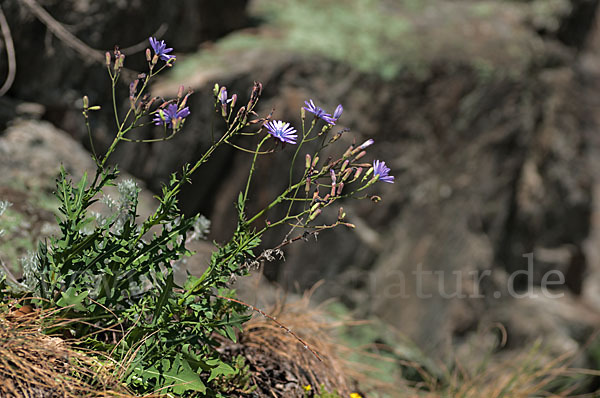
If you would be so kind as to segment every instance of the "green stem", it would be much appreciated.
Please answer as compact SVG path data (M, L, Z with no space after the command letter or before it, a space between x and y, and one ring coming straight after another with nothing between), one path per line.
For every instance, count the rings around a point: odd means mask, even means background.
M257 146L251 165L251 166L244 193L243 198L243 204L245 205L246 202L248 197L249 190L251 183L251 182L255 168L258 155L262 146L270 136L271 135L265 135L265 136L260 142Z

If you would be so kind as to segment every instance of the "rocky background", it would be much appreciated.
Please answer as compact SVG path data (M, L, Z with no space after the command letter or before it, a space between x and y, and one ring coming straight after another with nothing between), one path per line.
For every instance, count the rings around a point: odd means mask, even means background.
M82 146L88 145L77 101L86 93L93 103L110 107L106 74L97 56L117 44L128 51L127 68L142 70L146 37L158 31L178 55L178 68L152 88L157 95L175 96L180 83L195 90L184 135L163 145L125 145L117 155L119 166L139 179L151 190L157 190L170 173L208 146L213 106L212 87L216 81L246 100L254 79L264 84L261 113L267 113L275 106L275 117L299 125L299 108L308 97L332 111L339 102L346 108L341 123L353 132L344 136L348 143L373 138L376 158L385 159L396 178L395 185L377 184L382 203L348 202L344 207L357 229L322 233L317 240L288 246L285 262L265 264L265 276L287 288L305 290L321 279L325 284L314 295L319 300L336 297L359 317L377 317L408 335L426 354L441 357L468 355L469 347L498 344L480 332L500 324L508 337L501 352L523 349L542 336L552 357L585 347L600 325L600 161L599 116L600 38L598 0L457 1L281 1L186 1L177 4L155 1L55 1L9 0L2 3L15 43L17 78L6 96L0 98L0 198L16 203L12 209L13 234L3 238L2 248L14 247L7 239L43 236L51 231L52 205L42 199L51 189L52 167L62 161L75 173L91 166ZM250 156L225 148L195 179L181 197L185 211L205 213L213 222L212 239L224 241L233 228L234 201L245 178ZM286 161L284 152L262 160L256 175L262 186L255 193L257 209L282 189L288 171L277 166ZM111 140L111 114L94 119L95 140L100 148ZM552 285L551 298L540 289L544 276L551 270L561 271L565 282ZM86 44L86 52L56 33L56 22L72 36ZM533 253L533 273L513 278L515 271L528 270L528 253ZM3 42L0 77L9 74ZM577 359L582 367L598 365L584 353ZM266 248L280 243L282 231L266 239ZM509 287L514 286L526 298L511 297ZM136 134L148 138L157 132L149 128ZM203 264L200 260L189 263L192 271ZM54 21L45 19L39 8L46 10Z

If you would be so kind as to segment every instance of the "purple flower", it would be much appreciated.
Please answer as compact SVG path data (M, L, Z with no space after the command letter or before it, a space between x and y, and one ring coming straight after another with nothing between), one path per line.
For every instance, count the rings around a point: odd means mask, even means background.
M359 147L360 150L363 150L370 146L374 143L374 141L373 139L369 139L362 144Z
M333 118L336 122L342 114L343 112L343 106L340 104L339 104L334 112L333 117Z
M226 87L223 86L220 91L218 98L222 105L225 105L231 102L233 98L233 97L228 99L228 93Z
M309 112L314 114L317 118L319 118L323 120L329 124L335 125L335 121L336 121L330 114L325 112L322 108L315 105L312 99L308 101L305 101L306 107L302 107Z
M390 170L386 165L384 161L375 160L373 163L373 167L374 171L373 172L375 177L379 175L379 180L388 183L394 183L394 176L389 175Z
M178 110L177 104L170 104L164 109L160 110L156 112L155 117L153 121L155 125L165 125L170 128L173 126L173 122L179 119L183 119L190 115L190 112L188 107Z
M271 121L266 123L265 125L269 133L270 134L285 143L296 144L297 137L295 129L291 127L289 123L285 122L278 120L280 121Z
M149 40L152 48L157 56L164 61L169 61L176 58L174 55L167 55L174 49L172 48L167 48L165 43L164 40L159 41L153 37L150 37Z

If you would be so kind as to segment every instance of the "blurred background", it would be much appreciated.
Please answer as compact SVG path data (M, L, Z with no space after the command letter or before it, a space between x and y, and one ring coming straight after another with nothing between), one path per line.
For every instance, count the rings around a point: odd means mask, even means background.
M426 356L441 359L458 356L467 362L474 348L496 350L498 355L527 349L542 338L549 359L576 352L576 366L598 368L600 357L595 335L600 325L600 112L600 37L598 0L233 0L227 1L3 0L1 6L7 23L2 26L0 82L7 82L0 104L0 198L14 203L0 224L8 232L0 240L0 255L17 276L19 272L18 259L53 231L53 181L61 161L75 176L92 167L80 99L86 93L92 103L111 109L109 82L104 65L104 53L118 45L126 55L126 68L144 72L148 36L164 39L177 56L176 66L151 87L154 95L175 96L180 84L195 91L184 131L168 143L124 145L114 159L121 169L136 177L151 191L157 192L168 175L208 147L214 108L213 85L219 83L246 102L254 80L265 85L259 111L300 126L300 108L309 97L331 113L340 102L346 110L336 128L351 128L345 143L376 140L368 156L386 161L396 179L395 184L376 184L381 203L347 201L344 206L356 230L335 230L320 234L317 241L298 242L285 248L285 260L265 264L263 272L267 280L292 292L302 292L322 280L313 297L317 302L332 298L358 319L376 319L400 331ZM189 214L200 212L212 220L211 239L223 243L235 228L234 202L246 177L251 157L232 148L222 149L182 193L182 208ZM260 209L286 185L286 154L282 152L260 161L252 206ZM112 112L98 112L92 119L96 148L106 148L115 133ZM192 273L201 269L212 245L207 242L187 264ZM265 240L265 248L279 244L285 232L279 231ZM153 137L161 132L151 127L137 130L136 137ZM124 108L128 107L126 80L118 90ZM370 339L385 342L385 336L375 333ZM152 207L151 193L142 203Z

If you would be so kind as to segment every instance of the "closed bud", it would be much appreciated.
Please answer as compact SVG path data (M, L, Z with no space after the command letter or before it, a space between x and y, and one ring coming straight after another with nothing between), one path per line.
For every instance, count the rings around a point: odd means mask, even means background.
M180 85L177 96L178 99L182 98L184 90L184 85Z
M301 118L303 125L304 123L304 121L306 116L306 112L304 108L302 106L301 111Z
M367 178L372 174L374 170L373 167L370 167L363 177L362 180L363 181Z
M148 48L147 48L145 53L147 62L151 62L152 58L152 54L150 49Z
M139 80L137 80L137 79L130 83L129 90L130 97L134 97L137 90L137 87Z
M317 164L319 159L319 156L315 156L313 159L312 166L313 168L316 167Z
M356 180L361 174L363 170L363 168L362 167L358 167L356 170L356 172L354 176L354 180Z
M320 136L326 133L330 130L332 126L331 125L326 123L322 128L320 132L319 131L318 136Z
M316 203L311 207L310 211L311 213L315 211L320 207L320 203L316 202L318 203Z
M306 154L305 159L305 168L308 169L311 167L311 158L310 154Z
M374 141L373 139L369 139L366 141L358 147L362 150L366 149L368 147L374 143Z
M344 187L344 183L342 182L340 182L337 187L337 196L340 196L342 192Z
M310 215L308 220L309 222L312 221L320 215L322 211L321 209L318 209Z
M356 156L353 161L359 160L361 158L366 155L366 151L362 151L357 155Z
M343 132L341 131L337 133L330 139L329 144L330 142L330 144L335 142L342 136Z
M159 59L159 56L155 54L152 58L151 63L152 65L156 65Z
M354 148L353 144L352 146L351 144L345 152L344 151L343 158L346 158L350 156L351 155Z
M179 106L179 109L182 109L186 107L187 101L190 95L194 93L193 92L192 90L189 90L187 94L185 96L181 102Z
M96 106L92 106L88 108L88 110L93 111L97 111L101 109L101 106L97 105Z
M238 96L236 95L238 94L233 94L231 98L230 108L231 107L232 109L235 105L237 101Z
M349 178L353 171L353 169L352 168L347 168L341 178L342 182L344 182Z
M309 177L311 176L307 177L305 186L305 190L306 194L308 194L310 190L311 181L311 177Z
M342 173L347 167L349 163L349 160L345 160L342 165L341 168Z
M344 211L343 207L340 207L338 213L338 220L343 220L345 218L346 214Z
M217 83L215 83L213 90L213 95L216 97L218 97L220 90L219 84Z
M110 52L106 52L105 54L105 58L106 66L109 67L110 67L111 61L111 56Z
M87 95L86 94L83 98L83 108L86 109L89 107L89 99Z

